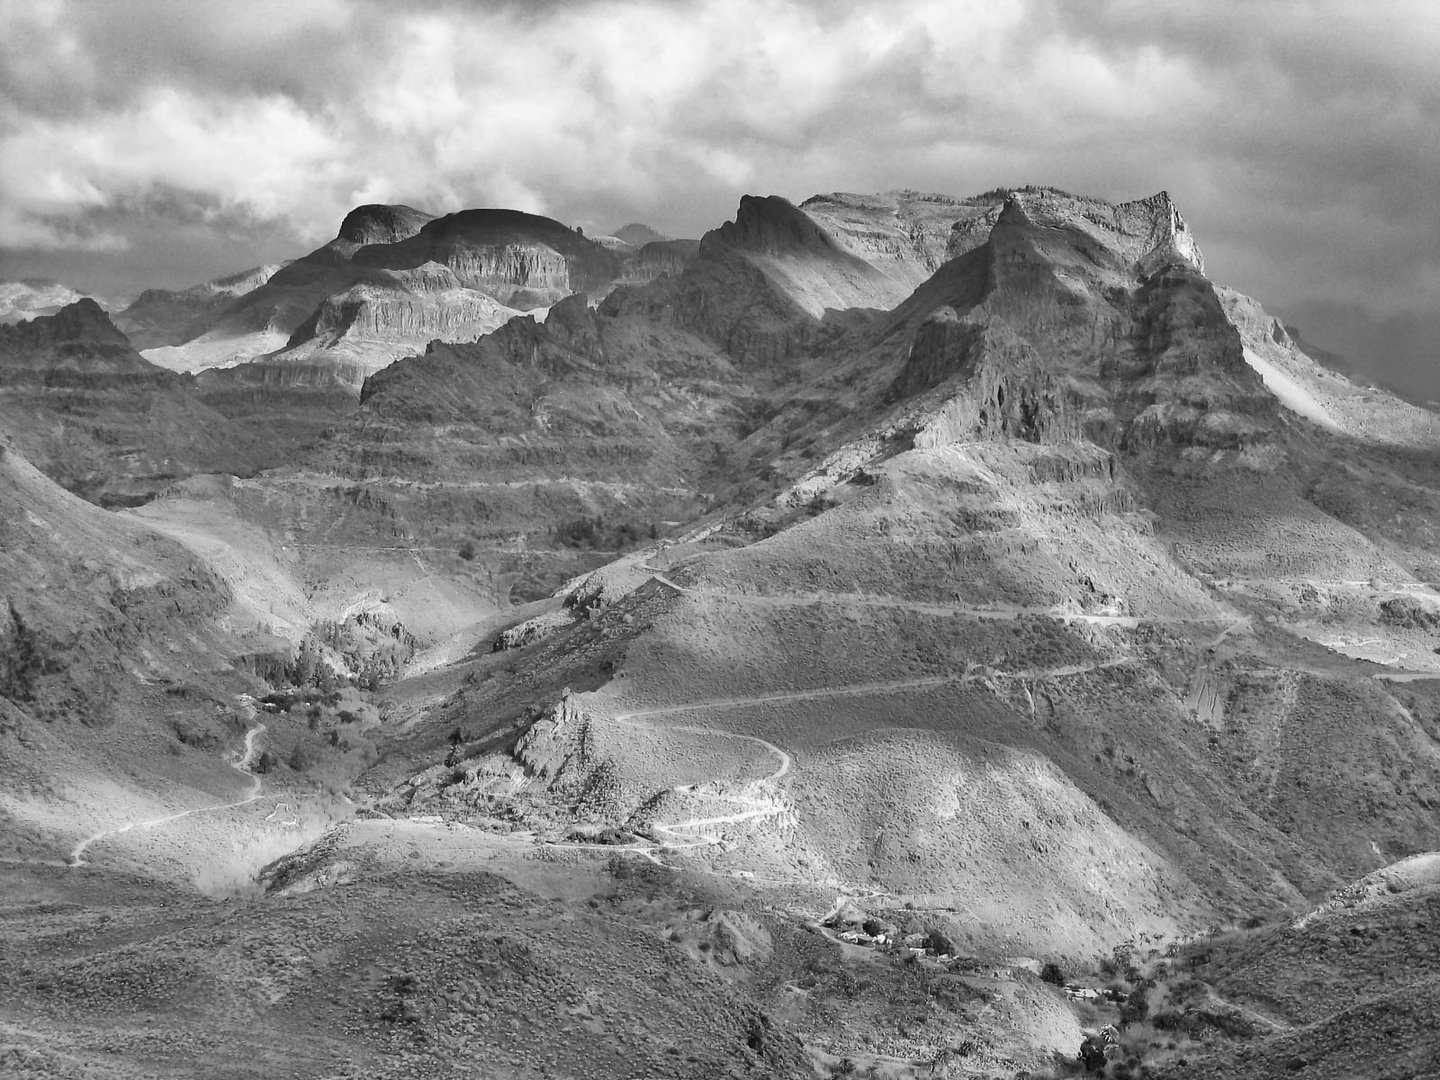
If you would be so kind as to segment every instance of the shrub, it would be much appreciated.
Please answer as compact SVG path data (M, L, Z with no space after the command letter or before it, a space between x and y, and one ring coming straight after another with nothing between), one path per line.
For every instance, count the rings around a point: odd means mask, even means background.
M1059 965L1054 962L1047 962L1042 968L1040 975L1041 980L1054 985L1063 987L1066 982L1065 976Z
M473 541L466 539L460 546L458 550L458 557L465 561L472 561L476 556L476 548Z
M10 626L0 639L0 695L19 701L33 701L36 680L45 668L41 646L36 634L28 625L11 599L8 603Z
M1134 991L1128 995L1119 1012L1119 1017L1122 1024L1127 1026L1144 1020L1149 1014L1149 1005L1146 991L1142 988Z

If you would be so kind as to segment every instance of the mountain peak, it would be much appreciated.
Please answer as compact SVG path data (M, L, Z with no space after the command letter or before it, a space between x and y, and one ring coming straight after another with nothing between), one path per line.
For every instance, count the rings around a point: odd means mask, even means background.
M144 359L96 301L84 297L52 315L38 317L13 326L0 326L0 382L11 384L80 385L98 388L114 377L153 379L167 374Z
M57 342L78 342L118 346L129 349L130 343L127 337L117 328L105 310L93 298L83 297L50 316L41 316L32 321L30 325Z
M806 251L834 253L840 250L828 234L799 208L783 197L742 195L735 219L706 234L701 243L702 254L717 245L767 255Z
M1034 223L1026 212L1022 198L1018 193L1012 191L1007 194L998 218L995 222L995 227L1008 226L1028 226Z
M633 247L638 248L652 242L671 239L645 223L630 223L614 231L612 235Z
M395 243L415 235L434 215L403 204L365 204L352 209L342 222L336 239L359 245Z
M1180 259L1203 274L1204 268L1203 256L1184 218L1165 189L1146 198L1116 205L1114 212L1116 227L1127 232L1146 235L1147 261Z

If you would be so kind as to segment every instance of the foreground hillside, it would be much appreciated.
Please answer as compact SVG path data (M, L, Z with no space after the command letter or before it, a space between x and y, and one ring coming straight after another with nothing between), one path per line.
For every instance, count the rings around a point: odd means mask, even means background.
M31 785L5 804L15 853L0 932L21 960L0 989L6 1053L36 1075L183 1075L200 1059L211 1075L797 1076L858 1071L900 1077L1067 1073L1085 1030L1124 1029L1109 1075L1406 1076L1435 1050L1424 972L1397 979L1394 959L1434 951L1425 853L1440 849L1440 665L1435 417L1321 368L1256 302L1210 282L1197 241L1167 195L1118 204L1032 187L962 199L905 193L754 199L653 277L633 270L645 248L491 211L434 219L407 208L360 208L330 250L271 275L246 303L297 312L338 273L492 273L482 256L541 230L552 253L498 301L531 309L472 341L441 341L365 375L358 402L340 393L283 465L240 480L188 462L158 496L121 515L75 500L10 452L12 614L5 768ZM263 372L308 363L295 353L184 391L229 423L294 414L311 390ZM70 610L104 647L67 642L56 662L35 661L34 640L60 646ZM154 1037L113 988L143 970ZM260 1055L246 1037L258 1020L274 1037ZM73 718L110 715L90 738ZM117 350L85 363L145 363Z

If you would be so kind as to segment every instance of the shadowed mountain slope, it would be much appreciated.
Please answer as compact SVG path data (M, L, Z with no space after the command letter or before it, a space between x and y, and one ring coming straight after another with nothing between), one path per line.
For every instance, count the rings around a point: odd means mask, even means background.
M0 425L35 463L68 488L93 500L115 504L133 504L147 500L177 477L203 471L251 472L280 460L261 435L236 426L201 401L189 379L146 362L95 301L86 298L57 312L11 327L0 327Z
M116 323L137 349L150 351L150 362L169 367L168 360L185 356L163 348L183 342L204 332L210 319L241 297L266 283L283 266L276 263L225 276L182 290L148 289L115 316Z
M0 605L0 770L6 853L49 854L137 808L207 799L213 791L230 791L234 776L214 749L238 745L247 725L229 700L245 681L224 674L238 642L216 625L230 597L211 569L192 553L139 524L67 494L27 462L10 444L0 445Z

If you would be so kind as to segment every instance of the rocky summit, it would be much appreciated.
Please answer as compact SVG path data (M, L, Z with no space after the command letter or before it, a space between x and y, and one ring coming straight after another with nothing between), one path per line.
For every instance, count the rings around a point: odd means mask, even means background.
M88 298L0 331L0 984L0 1067L16 1077L987 1077L1434 1077L1440 872L1440 419L1317 358L1257 300L1210 280L1199 242L1167 192L1120 203L1029 185L962 197L912 191L740 197L734 218L688 241L633 223L599 236L519 210L361 205L310 255L175 292L148 291L113 318Z

